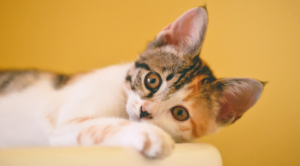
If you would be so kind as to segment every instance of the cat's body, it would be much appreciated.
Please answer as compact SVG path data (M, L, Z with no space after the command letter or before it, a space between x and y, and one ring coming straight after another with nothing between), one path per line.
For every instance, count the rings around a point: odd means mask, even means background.
M0 147L23 146L45 146L49 145L60 146L92 145L131 146L149 157L166 157L172 150L175 142L185 142L216 131L221 127L232 123L238 119L257 101L263 90L263 84L255 79L241 78L216 79L209 67L199 56L207 24L207 14L205 8L194 8L185 13L174 22L163 29L156 38L139 57L135 63L113 66L87 73L77 74L71 76L59 75L50 72L30 71L14 71L0 72Z
M14 82L18 85L11 84L11 88L4 86L4 81L1 82L3 94L6 96L0 96L0 147L21 146L44 146L49 145L48 138L49 134L58 126L73 119L91 117L112 117L129 119L125 109L126 101L126 94L124 90L124 82L127 72L133 64L125 64L123 65L118 65L101 69L88 73L73 75L65 82L57 81L60 76L54 73L34 71L8 71L4 74L0 75L0 79ZM18 86L23 84L22 93L14 93ZM4 93L4 88L7 91Z

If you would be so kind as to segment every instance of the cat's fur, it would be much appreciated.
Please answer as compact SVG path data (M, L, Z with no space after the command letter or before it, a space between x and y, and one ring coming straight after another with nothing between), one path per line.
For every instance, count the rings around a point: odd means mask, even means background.
M188 11L162 30L155 39L139 57L135 63L113 66L91 72L72 75L61 75L49 72L32 70L22 71L1 71L0 76L0 147L23 146L45 146L49 145L60 146L93 145L128 146L132 147L149 157L164 157L171 153L175 142L185 142L216 131L221 127L232 123L242 116L244 112L256 103L263 90L263 84L255 79L247 78L236 78L216 79L206 62L199 58L199 54L204 38L207 25L207 14L205 8L199 7Z

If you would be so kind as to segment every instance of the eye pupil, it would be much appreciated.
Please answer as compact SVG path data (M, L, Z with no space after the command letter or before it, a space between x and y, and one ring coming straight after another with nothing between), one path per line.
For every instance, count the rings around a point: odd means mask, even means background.
M156 82L156 78L152 78L150 81L151 84L155 84Z
M182 110L178 110L177 115L180 116L183 114L183 110L181 109Z

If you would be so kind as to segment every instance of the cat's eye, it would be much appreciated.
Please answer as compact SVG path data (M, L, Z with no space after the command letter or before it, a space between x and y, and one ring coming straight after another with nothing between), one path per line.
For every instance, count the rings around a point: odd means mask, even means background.
M184 121L188 119L189 118L189 114L188 112L184 107L180 106L176 106L172 108L171 111L172 114L175 119L179 121Z
M151 72L147 74L144 80L145 86L148 89L153 92L156 92L159 88L161 84L161 80L160 76L156 73L155 72Z

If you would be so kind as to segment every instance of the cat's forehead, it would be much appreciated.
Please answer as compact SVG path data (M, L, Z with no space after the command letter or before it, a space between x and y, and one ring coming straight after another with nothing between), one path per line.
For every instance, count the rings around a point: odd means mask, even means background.
M140 55L136 63L143 63L147 64L150 70L155 70L158 72L167 72L176 70L178 67L186 65L188 63L185 59L181 58L173 52L164 51L160 49L156 49L152 50L147 50L140 54Z

